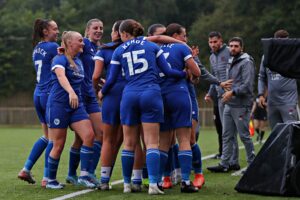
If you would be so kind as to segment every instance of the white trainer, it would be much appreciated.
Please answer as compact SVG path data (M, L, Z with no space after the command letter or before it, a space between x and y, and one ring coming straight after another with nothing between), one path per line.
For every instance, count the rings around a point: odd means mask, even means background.
M148 194L151 195L155 195L164 194L164 192L159 189L157 185L149 185Z
M123 193L131 193L131 185L129 184L124 183L124 188Z

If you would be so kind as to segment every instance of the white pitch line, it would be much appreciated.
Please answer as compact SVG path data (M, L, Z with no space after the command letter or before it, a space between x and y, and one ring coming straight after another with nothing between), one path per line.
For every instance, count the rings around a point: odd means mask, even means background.
M77 196L91 192L95 191L95 189L84 189L86 190L82 190L77 192L70 193L70 194L59 197L52 199L50 200L63 200L75 197L76 196ZM111 185L115 185L123 183L123 180L115 180L117 181L113 181L111 184Z
M62 200L72 198L76 196L77 196L88 193L94 191L93 189L84 189L86 190L81 190L81 191L70 193L70 194L59 197L52 199L50 200Z
M237 171L235 171L235 172L230 175L232 176L241 176L243 171L247 169L247 167L245 167Z
M84 190L80 190L82 191L75 192L59 197L52 199L49 200L63 200L72 198L76 196L77 196L91 192L96 191L93 189L86 189ZM210 154L212 155L209 155L202 157L201 161L213 158L216 155L214 154ZM115 185L123 183L123 180L116 180L111 183L111 185ZM239 146L239 149L243 149L246 147L242 146ZM260 143L256 142L253 144L256 145ZM238 171L234 173L240 172ZM265 141L264 139L263 144Z

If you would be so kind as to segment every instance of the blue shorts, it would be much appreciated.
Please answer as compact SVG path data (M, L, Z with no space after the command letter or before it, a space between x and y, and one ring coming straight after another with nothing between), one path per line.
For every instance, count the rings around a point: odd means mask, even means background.
M199 111L197 99L196 97L191 97L192 111L192 119L198 122L199 118Z
M118 125L121 123L120 118L120 105L122 97L122 93L125 86L125 82L118 83L118 81L111 89L108 94L104 96L102 103L102 121L107 124L114 125Z
M172 130L178 128L188 127L192 127L192 108L190 96L187 90L180 90L176 91L172 90L174 91L170 91L163 93L164 111L164 123L161 123L160 128L161 131L165 131Z
M40 122L45 124L46 122L46 110L47 100L49 95L46 93L44 93L42 94L37 95L35 93L33 97L35 109L37 114L40 121Z
M121 123L124 125L136 125L142 122L151 123L159 123L163 122L163 104L160 90L159 86L155 87L142 91L129 91L123 92L121 103Z
M49 128L66 128L73 123L76 122L87 119L89 119L88 113L86 111L82 103L80 103L79 107L76 109L71 109L69 105L66 105L61 103L51 102L51 106L50 103L47 104L46 117L47 124Z
M196 93L195 89L194 84L190 83L192 82L187 82L187 87L191 98L192 108L192 119L198 121L199 119L199 111L197 99Z
M82 96L83 104L85 108L87 113L89 114L94 113L101 112L100 106L99 105L95 96L94 97L88 96Z

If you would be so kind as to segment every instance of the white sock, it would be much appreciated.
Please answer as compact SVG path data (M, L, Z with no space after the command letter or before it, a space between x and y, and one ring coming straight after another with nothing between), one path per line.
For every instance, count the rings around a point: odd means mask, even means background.
M140 179L141 181L142 177L142 172L143 170L138 169L134 169L133 172L133 179Z
M105 178L110 178L111 168L113 167L101 167L101 179L102 177Z
M155 183L149 183L149 186L153 187L157 187L157 184Z
M30 172L30 170L29 170L24 167L23 170L27 172Z
M127 186L131 187L131 184L129 183L124 183L124 188Z
M175 171L175 175L177 176L181 176L181 168L176 168Z

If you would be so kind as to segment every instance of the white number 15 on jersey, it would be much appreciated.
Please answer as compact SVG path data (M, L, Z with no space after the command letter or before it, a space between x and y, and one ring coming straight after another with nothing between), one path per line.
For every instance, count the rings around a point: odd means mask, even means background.
M130 76L144 72L148 69L148 63L146 59L144 58L138 58L138 55L145 54L145 50L143 49L144 50L140 50L129 52L124 53L122 56L127 59L128 67ZM142 64L142 67L134 70L133 64Z

